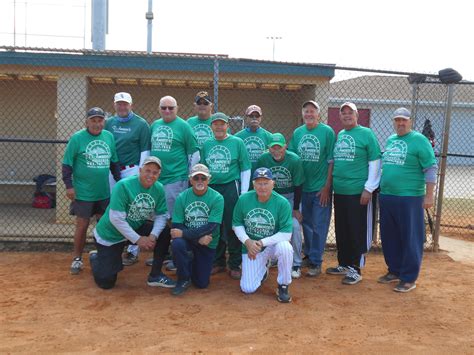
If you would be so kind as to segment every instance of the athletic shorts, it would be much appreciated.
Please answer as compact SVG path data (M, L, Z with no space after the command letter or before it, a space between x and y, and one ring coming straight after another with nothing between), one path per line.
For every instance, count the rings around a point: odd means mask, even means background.
M109 203L110 199L104 199L106 200L92 201L87 201L75 200L71 202L70 209L70 214L81 218L88 219L96 215L103 215Z

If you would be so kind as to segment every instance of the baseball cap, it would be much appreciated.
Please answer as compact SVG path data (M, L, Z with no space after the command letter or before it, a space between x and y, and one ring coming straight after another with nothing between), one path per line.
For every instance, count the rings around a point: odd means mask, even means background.
M210 96L207 91L201 91L196 94L195 100L196 104L200 100L202 99L208 102L208 103L212 103L212 100Z
M151 163L157 164L160 168L160 170L162 166L161 161L158 157L154 156L149 156L144 160L143 165L144 166Z
M120 93L116 93L114 97L114 103L122 101L122 102L126 102L130 104L132 104L132 98L130 94L126 92L118 92Z
M340 107L340 113L344 107L348 107L352 109L354 112L358 112L357 108L355 104L351 102L347 102L343 103Z
M395 110L392 118L394 119L398 117L406 119L410 119L411 114L409 110L405 108L402 107Z
M255 180L259 178L265 178L270 180L274 180L273 179L272 171L270 169L263 167L259 168L257 168L254 172L253 176L253 180Z
M221 112L217 112L211 116L211 123L219 120L223 121L227 123L229 122L229 117L225 114Z
M105 113L102 108L97 107L93 107L87 111L87 119L94 117L100 117L105 118Z
M260 116L262 115L262 111L260 107L256 105L251 105L246 109L245 114L247 116L254 112L257 112Z
M303 103L302 108L305 108L308 104L312 104L319 112L320 108L319 105L313 100L308 100Z
M278 145L282 147L286 145L286 140L284 136L280 133L275 133L273 134L272 134L270 142L268 145L268 147L273 147L274 145Z
M189 177L192 177L196 175L203 175L209 178L211 175L207 166L203 164L197 164L192 167L190 172Z

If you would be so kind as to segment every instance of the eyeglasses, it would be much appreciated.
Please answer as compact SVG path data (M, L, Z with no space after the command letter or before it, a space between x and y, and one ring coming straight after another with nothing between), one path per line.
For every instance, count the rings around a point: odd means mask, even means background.
M160 109L164 111L168 110L169 111L173 111L175 108L175 106L160 106Z
M208 177L203 175L196 175L191 178L195 181L207 181L208 179Z
M202 105L207 106L210 104L208 101L201 101L197 102L197 105L200 106Z

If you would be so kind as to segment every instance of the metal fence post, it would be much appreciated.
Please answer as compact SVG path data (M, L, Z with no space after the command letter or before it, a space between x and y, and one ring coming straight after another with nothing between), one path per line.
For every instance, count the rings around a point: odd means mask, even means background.
M442 206L444 191L444 186L447 162L447 158L449 139L449 133L451 117L452 108L452 104L454 89L454 84L450 84L446 87L448 88L445 115L445 119L443 139L441 156L441 160L439 172L439 179L438 194L436 210L435 222L435 226L433 236L433 251L437 252L439 249L439 243L440 227L442 211Z
M417 84L416 82L412 84L412 100L410 110L413 123L413 128L415 128L416 120L417 103L418 99L418 88L419 90L418 82Z
M214 112L218 112L218 102L219 82L219 61L217 56L215 56L214 61L213 75L214 95Z

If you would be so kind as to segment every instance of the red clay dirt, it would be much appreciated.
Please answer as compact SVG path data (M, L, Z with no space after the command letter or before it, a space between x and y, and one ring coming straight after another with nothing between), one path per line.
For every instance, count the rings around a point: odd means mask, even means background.
M426 253L417 289L407 294L399 294L392 291L393 285L380 285L375 280L386 271L381 253L370 254L362 283L352 286L342 285L338 276L323 275L315 279L305 277L295 281L290 288L293 298L292 304L280 304L275 300L276 269L272 269L270 277L256 294L246 296L240 292L238 281L233 281L225 273L213 276L209 290L190 289L181 297L170 296L169 290L146 286L146 277L149 270L142 262L150 255L142 254L140 263L125 269L119 276L117 288L105 291L95 287L88 264L80 276L69 276L70 253L13 253L2 252L0 256L0 307L0 352L171 352L255 352L404 353L411 352L460 353L474 353L474 306L472 265L454 262L447 255ZM328 254L324 267L335 264L334 254Z

